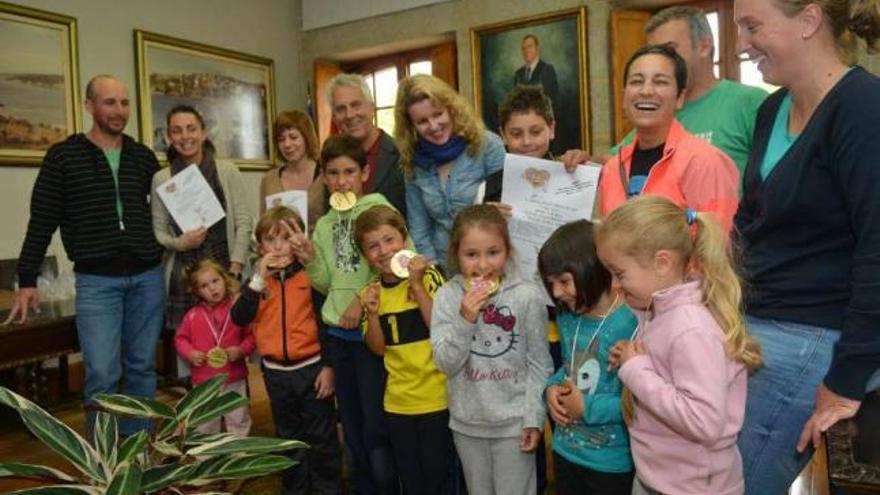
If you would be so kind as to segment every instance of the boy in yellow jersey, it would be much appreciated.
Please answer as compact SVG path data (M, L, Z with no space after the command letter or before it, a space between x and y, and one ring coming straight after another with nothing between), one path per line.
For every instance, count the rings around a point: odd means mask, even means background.
M406 249L408 235L404 218L399 212L388 206L373 206L358 216L355 226L355 239L365 259L379 274L379 280L366 286L360 295L365 311L364 326L364 342L373 353L384 357L387 378L383 403L392 450L404 492L410 494L447 494L449 488L451 465L454 459L452 437L448 426L449 414L447 408L445 375L434 365L430 337L430 325L434 294L445 281L436 267L427 265L424 258Z

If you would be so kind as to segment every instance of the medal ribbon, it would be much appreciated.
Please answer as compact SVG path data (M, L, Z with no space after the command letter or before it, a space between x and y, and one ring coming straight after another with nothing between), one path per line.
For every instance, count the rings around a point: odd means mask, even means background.
M221 348L220 344L226 332L230 316L230 312L228 311L226 312L226 316L221 328L220 334L218 336L216 328L213 323L212 318L208 313L208 311L203 308L202 314L211 331L215 341L215 348Z

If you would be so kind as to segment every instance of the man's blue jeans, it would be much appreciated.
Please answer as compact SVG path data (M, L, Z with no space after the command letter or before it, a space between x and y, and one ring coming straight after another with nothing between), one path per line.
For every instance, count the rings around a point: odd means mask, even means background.
M839 330L783 321L771 320L747 316L747 326L762 348L764 364L749 380L745 419L738 443L743 460L746 495L780 495L788 493L788 489L812 456L812 448L799 455L795 449L803 427L812 413L817 391L830 366L834 347L841 334Z
M76 324L85 367L85 404L90 404L94 395L100 393L115 393L120 391L119 383L122 378L121 392L128 395L153 398L156 391L155 357L158 337L164 321L165 287L163 270L158 267L135 275L111 276L76 273ZM145 420L123 420L120 424L120 434L128 435L150 427L150 422ZM90 432L94 423L95 413L90 410L87 417Z

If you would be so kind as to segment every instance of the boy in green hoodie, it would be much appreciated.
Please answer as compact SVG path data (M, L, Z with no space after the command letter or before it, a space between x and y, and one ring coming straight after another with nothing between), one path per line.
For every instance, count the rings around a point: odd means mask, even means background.
M321 154L323 179L331 195L331 209L316 222L311 241L301 235L294 242L294 249L306 265L313 288L327 296L320 311L327 335L327 352L335 373L338 408L344 432L344 441L351 455L350 465L355 493L391 493L397 484L383 411L385 373L382 359L372 354L364 345L360 325L363 310L358 295L360 291L376 274L362 256L354 238L354 223L360 213L376 205L391 205L380 193L363 195L363 190L370 173L366 155L359 140L347 135L337 135L326 139ZM338 201L334 193L342 199L349 192L356 198L353 205L345 201Z

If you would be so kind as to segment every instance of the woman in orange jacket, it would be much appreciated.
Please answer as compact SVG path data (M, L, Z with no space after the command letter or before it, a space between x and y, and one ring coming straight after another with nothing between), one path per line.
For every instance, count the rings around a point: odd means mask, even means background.
M686 131L675 118L675 111L682 107L687 77L686 62L668 45L647 45L638 50L628 61L625 72L624 111L636 127L636 135L632 144L625 146L603 166L599 187L599 214L602 218L630 198L643 194L650 194L664 196L683 208L712 213L726 232L730 231L733 216L737 209L739 172L734 162L719 149Z

